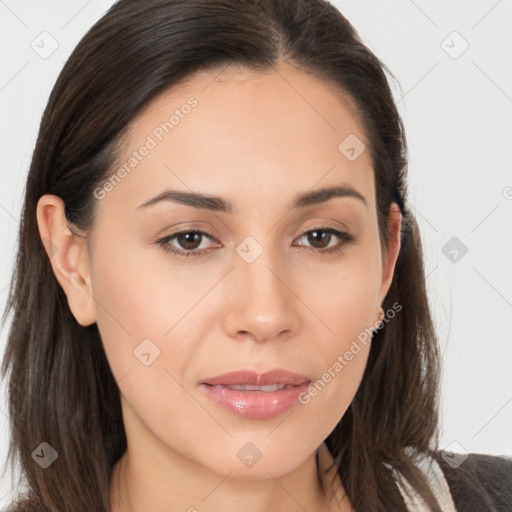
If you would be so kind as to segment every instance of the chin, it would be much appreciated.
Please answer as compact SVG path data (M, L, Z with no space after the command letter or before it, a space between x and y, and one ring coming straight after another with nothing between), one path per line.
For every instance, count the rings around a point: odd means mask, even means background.
M217 467L215 471L229 476L230 479L249 480L261 480L271 478L278 478L291 472L303 463L310 453L305 452L300 454L300 450L294 448L290 443L280 442L278 446L262 438L261 442L255 438L254 443L248 440L237 442L234 451L235 456L228 459L217 459L222 467ZM232 447L226 447L224 454L229 450L233 453ZM294 453L293 457L289 456Z

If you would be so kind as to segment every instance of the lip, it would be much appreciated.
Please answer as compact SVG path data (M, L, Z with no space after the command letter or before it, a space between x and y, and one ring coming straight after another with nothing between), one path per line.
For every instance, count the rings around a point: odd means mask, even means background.
M253 370L243 369L208 378L199 383L199 387L213 402L240 417L251 419L270 419L280 415L298 403L298 398L301 393L306 391L311 382L311 378L282 369L277 369L263 373L259 373ZM231 389L226 386L238 386L242 385L255 386L268 386L276 384L283 386L286 388L271 391Z
M253 370L243 369L230 372L214 377L206 379L200 383L204 384L208 384L213 386L218 385L240 385L244 384L260 386L275 384L280 384L299 385L311 379L309 377L301 375L282 369L277 369L263 373L259 373Z

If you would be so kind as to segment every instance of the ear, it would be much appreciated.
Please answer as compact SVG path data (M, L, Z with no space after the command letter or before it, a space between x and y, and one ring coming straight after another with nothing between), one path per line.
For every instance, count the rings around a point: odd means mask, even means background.
M393 202L390 207L390 211L388 223L388 229L390 240L388 254L383 258L382 277L382 281L379 293L378 305L381 305L388 292L392 282L397 259L400 251L401 243L401 229L402 215L399 207L397 203Z
M96 320L96 308L91 286L89 257L86 237L72 232L65 216L65 204L59 196L46 194L40 198L37 205L37 220L40 236L56 278L66 294L69 306L73 315L81 326L87 326L93 324Z

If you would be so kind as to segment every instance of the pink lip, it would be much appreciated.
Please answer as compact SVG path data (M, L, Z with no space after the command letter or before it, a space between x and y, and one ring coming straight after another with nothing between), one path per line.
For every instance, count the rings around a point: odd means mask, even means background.
M218 376L206 379L199 384L199 388L214 402L237 415L249 419L269 419L278 416L293 406L297 404L299 395L306 390L311 382L311 378L280 369L260 374L252 370L240 370L231 372ZM242 385L263 386L275 384L286 385L284 389L272 391L246 390L237 390L226 387L232 385Z

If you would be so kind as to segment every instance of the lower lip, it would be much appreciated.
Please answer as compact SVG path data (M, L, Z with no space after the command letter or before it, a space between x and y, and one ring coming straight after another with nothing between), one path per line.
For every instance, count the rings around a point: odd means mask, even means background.
M310 382L305 382L303 384L280 390L270 392L254 391L245 391L230 389L225 387L202 384L199 387L211 400L238 416L249 419L270 419L280 415L298 403L298 398L300 394L308 389Z

